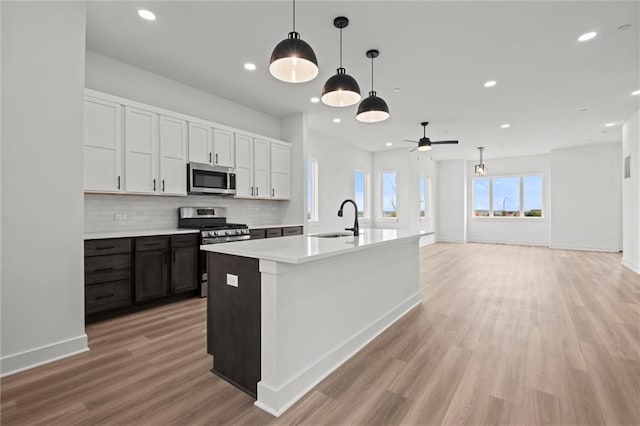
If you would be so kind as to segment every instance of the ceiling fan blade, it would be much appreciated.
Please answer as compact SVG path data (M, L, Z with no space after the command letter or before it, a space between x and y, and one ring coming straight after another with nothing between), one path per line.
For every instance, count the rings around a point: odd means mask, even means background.
M418 147L415 147L411 149L410 148L409 152L413 152L417 150Z
M457 144L460 142L456 140L446 140L444 141L431 141L431 143L432 145L437 144Z
M402 140L402 142L418 143L418 141L408 140Z

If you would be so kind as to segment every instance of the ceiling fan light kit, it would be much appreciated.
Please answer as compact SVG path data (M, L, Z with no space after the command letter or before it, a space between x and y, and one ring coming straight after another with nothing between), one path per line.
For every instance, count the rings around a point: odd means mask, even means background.
M288 34L288 38L280 42L274 49L271 55L269 70L272 75L279 80L291 83L303 83L313 80L318 74L318 63L314 52L310 45L300 38L300 34L295 31L295 0L293 0L293 31Z
M432 141L426 135L426 126L430 123L425 121L420 123L423 128L423 137L418 140L420 141L406 140L403 141L407 142L416 143L419 145L409 151L411 152L417 150L421 152L425 152L432 149L432 145L445 144L456 144L460 143L456 140Z
M334 19L334 26L340 30L340 66L337 70L337 74L329 78L323 86L321 99L324 104L336 107L344 107L353 105L360 101L361 98L359 85L355 79L346 72L342 65L342 30L348 26L348 18L341 16Z
M379 56L379 51L374 49L366 51L366 56L371 59L371 83L372 89L369 93L369 96L363 100L359 105L356 117L358 121L369 123L384 121L389 117L389 109L387 104L382 98L378 97L376 92L373 88L373 59Z
M483 155L484 147L478 147L479 153L479 164L475 165L475 169L474 172L476 176L485 176L486 174L486 167L484 163L483 162Z

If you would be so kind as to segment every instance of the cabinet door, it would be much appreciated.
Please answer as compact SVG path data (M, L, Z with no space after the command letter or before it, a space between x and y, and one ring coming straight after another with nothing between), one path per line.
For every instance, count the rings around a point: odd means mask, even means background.
M233 167L234 163L233 158L233 134L230 132L218 129L214 129L213 134L213 164L223 166Z
M187 121L160 115L160 178L159 189L160 193L170 195L186 195L186 159L187 137Z
M253 180L253 171L254 167L253 162L253 139L245 135L235 134L235 160L236 182L236 197L251 197L254 195Z
M135 253L135 301L139 302L151 300L168 295L169 251L165 249L159 250L140 251Z
M269 142L258 139L254 139L254 193L257 198L270 198L271 189L269 182L270 169L269 152Z
M172 258L171 269L171 293L174 294L196 290L198 286L197 274L198 266L198 246L188 246L184 247L172 248L171 253Z
M122 130L121 121L122 109L121 105L95 98L87 97L84 103L84 191L91 191L120 192L123 190L122 171Z
M291 190L291 148L288 146L272 143L270 152L271 156L271 197L279 199L289 199Z
M125 187L127 192L146 193L156 193L159 189L158 175L157 130L157 117L154 113L131 107L125 105L125 164L126 176Z
M213 135L212 128L207 125L191 122L189 124L189 161L194 162L208 164L213 164Z

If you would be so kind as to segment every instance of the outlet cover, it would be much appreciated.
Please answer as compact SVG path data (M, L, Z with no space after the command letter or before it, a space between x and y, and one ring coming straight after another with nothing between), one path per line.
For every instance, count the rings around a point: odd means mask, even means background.
M238 287L238 276L236 275L231 274L227 274L227 285L235 287Z

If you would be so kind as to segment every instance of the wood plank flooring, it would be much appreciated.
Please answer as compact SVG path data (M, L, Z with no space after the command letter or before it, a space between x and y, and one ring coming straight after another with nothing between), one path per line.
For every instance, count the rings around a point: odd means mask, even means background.
M290 424L359 424L366 425L389 424L428 425L442 424L569 425L640 425L640 277L621 266L619 254L566 251L535 247L476 244L437 244L421 249L421 282L425 301L312 390L278 419L254 407L251 398L210 373L211 359L206 353L205 300L196 298L86 327L91 351L1 380L1 422L5 425L58 424L230 424L253 425Z

